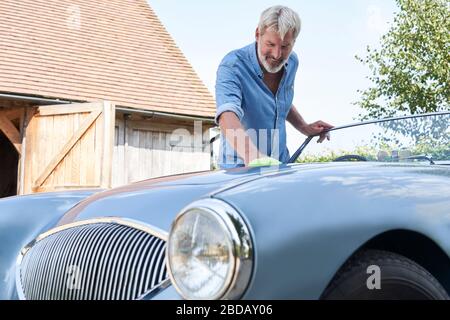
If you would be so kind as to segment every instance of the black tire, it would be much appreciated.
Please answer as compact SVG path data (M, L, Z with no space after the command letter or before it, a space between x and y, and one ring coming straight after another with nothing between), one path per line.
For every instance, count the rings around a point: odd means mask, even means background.
M401 255L390 252L378 250L365 250L356 254L348 261L343 265L322 295L321 299L332 300L340 300L344 299L357 300L444 300L450 299L449 295L436 279L425 269L413 261ZM372 273L367 271L370 265L378 266L380 271L380 289L374 288L370 291L367 285L368 280Z

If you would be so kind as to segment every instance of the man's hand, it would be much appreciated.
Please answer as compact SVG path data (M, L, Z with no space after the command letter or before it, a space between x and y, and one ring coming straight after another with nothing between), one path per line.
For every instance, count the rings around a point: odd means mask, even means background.
M320 139L316 142L320 143L324 141L325 139L330 140L330 136L328 132L324 132L324 131L328 131L329 129L333 128L333 126L323 121L319 120L320 121L312 122L314 123L304 125L301 129L301 132L306 135L309 136L320 134Z
M303 118L298 112L294 105L292 105L288 114L287 119L294 127L302 133L308 136L320 134L319 142L321 143L326 138L330 141L329 132L324 132L334 127L333 126L322 121L317 121L308 125Z

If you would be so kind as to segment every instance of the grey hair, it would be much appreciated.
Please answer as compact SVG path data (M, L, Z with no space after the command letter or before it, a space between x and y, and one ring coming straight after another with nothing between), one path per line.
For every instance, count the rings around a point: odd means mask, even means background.
M278 33L283 40L284 37L291 29L293 32L294 41L296 39L300 31L301 27L301 21L298 14L290 8L283 6L277 5L268 8L262 12L258 26L259 31L262 36L266 29L271 29Z

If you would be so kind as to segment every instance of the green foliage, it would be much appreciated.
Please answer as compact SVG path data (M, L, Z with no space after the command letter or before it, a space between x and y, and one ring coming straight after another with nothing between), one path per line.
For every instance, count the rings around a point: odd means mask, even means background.
M431 140L427 139L423 139L422 141L415 146L413 150L414 154L418 154L425 155L430 157L434 160L450 160L450 142L449 142L445 144L444 143L436 145Z
M450 114L425 117L406 119L399 121L392 121L384 122L379 124L384 130L381 141L394 140L396 136L399 136L412 138L415 143L419 143L425 139L434 139L434 144L439 143L447 143L450 141L450 137L448 133L448 129L450 122Z
M430 157L434 160L450 160L450 142L438 144L433 139L423 138L420 142L408 148L394 143L381 143L376 147L359 146L350 151L346 150L337 151L337 152L329 150L321 154L313 155L305 155L300 157L296 162L301 163L330 162L339 157L345 155L357 155L365 157L369 161L395 162L402 161L406 161L404 158L415 155L421 155Z
M381 39L381 49L375 49L367 48L367 54L366 58L355 57L361 62L368 66L372 74L369 78L373 85L364 91L358 91L361 95L361 100L354 103L364 109L364 114L358 115L361 120L388 117L400 114L411 114L450 110L450 2L446 0L396 0L400 10L395 16L394 21L390 29Z
M299 158L296 162L301 163L324 162L329 162L341 156L353 154L351 155L358 155L363 156L369 161L376 161L377 149L365 146L358 146L352 151L343 150L335 151L330 150L318 155L304 155Z

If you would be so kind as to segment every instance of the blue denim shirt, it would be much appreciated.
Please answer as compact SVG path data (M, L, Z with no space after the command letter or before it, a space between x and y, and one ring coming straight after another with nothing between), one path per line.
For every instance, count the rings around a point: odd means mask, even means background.
M245 47L231 52L226 55L218 67L216 85L216 102L217 108L215 120L218 125L218 118L224 111L231 111L235 113L258 150L285 163L289 160L289 152L286 145L286 119L292 104L294 93L294 82L299 60L293 51L284 67L284 73L275 96L263 81L263 72L258 62L255 42ZM222 169L244 166L244 161L237 154L222 134L220 143L219 164Z

